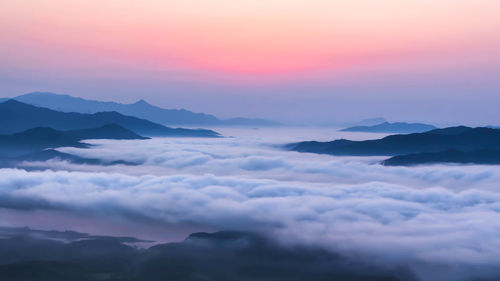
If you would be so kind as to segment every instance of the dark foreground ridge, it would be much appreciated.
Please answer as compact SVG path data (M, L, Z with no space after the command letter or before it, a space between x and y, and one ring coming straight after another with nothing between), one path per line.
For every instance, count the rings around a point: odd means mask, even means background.
M260 281L282 280L293 281L305 280L312 281L340 280L347 281L380 281L415 280L409 272L403 268L395 269L387 269L359 261L354 261L333 253L313 247L297 246L283 246L258 234L226 231L214 233L199 233L190 235L184 242L161 244L143 250L123 243L130 242L122 238L85 236L85 234L58 232L31 235L25 231L24 233L6 236L0 240L0 280L31 281L65 281L69 280L94 281L199 281L212 280L245 281L249 280ZM59 237L66 238L57 240L51 237Z
M408 165L442 163L499 164L500 160L500 129L496 129L483 127L473 128L462 126L434 130L422 133L417 133L402 135L391 135L381 139L362 141L354 141L342 139L329 142L318 142L312 141L289 144L286 148L293 151L346 156L394 156L382 163L386 165Z
M123 115L117 112L100 112L92 114L78 113L70 113L57 111L46 108L38 107L20 102L15 100L9 100L0 104L0 134L9 134L37 127L50 127L59 130L78 130L101 127L110 124L115 124L120 126L135 133L146 136L185 137L219 137L220 135L212 130L198 129L171 128L146 120L135 117Z

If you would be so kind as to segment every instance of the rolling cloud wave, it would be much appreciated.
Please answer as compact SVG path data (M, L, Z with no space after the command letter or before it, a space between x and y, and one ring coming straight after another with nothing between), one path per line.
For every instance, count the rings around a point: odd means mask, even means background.
M63 149L68 152L86 156L100 155L108 159L140 160L143 164L137 167L118 166L108 167L79 166L57 161L48 164L73 171L28 171L13 169L0 169L0 207L10 209L35 210L62 210L80 214L90 213L105 216L121 216L125 218L159 220L171 224L193 223L219 229L231 229L257 231L266 233L286 243L303 243L316 245L349 255L361 255L392 264L414 264L417 272L420 264L437 264L446 269L448 280L461 279L466 273L496 271L500 253L500 193L496 190L500 177L500 169L496 167L476 166L438 166L407 168L388 168L375 164L377 159L339 158L280 151L259 143L252 145L238 145L232 140L213 141L193 140L153 140L142 142L139 147L135 142L101 142L91 150ZM121 155L113 151L132 151Z

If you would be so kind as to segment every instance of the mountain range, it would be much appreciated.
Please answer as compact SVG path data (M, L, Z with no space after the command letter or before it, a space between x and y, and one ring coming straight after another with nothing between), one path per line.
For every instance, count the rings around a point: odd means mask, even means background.
M47 127L37 127L21 132L8 135L0 135L0 159L8 158L11 160L14 158L19 160L21 157L30 156L24 159L38 157L38 160L47 160L46 157L50 156L68 156L60 153L56 155L56 152L48 152L40 153L49 149L63 147L87 148L89 145L80 141L87 139L126 139L130 140L134 139L141 140L146 138L138 135L133 132L115 124L109 124L101 127L79 130L60 131Z
M280 126L280 123L264 119L254 118L235 118L222 120L212 115L200 113L196 113L183 109L167 109L152 105L143 100L130 104L124 104L113 102L105 102L93 100L89 100L71 96L44 92L34 92L12 98L24 103L59 111L66 112L74 112L90 114L101 112L106 112L113 111L126 115L148 120L153 122L165 125L200 126Z
M437 129L435 126L427 124L419 123L414 123L396 122L394 123L384 122L379 124L366 126L357 126L345 128L339 131L354 132L361 132L384 133L399 133L403 134L412 133L419 133Z
M115 124L141 135L148 136L164 136L187 137L217 137L220 135L212 130L198 129L170 128L150 121L131 116L126 116L114 111L108 112L100 112L91 114L70 112L70 113L57 111L27 104L11 99L0 104L0 134L9 134L37 127L49 127L58 130L79 130L99 127L110 124Z
M26 154L43 150L47 148L66 147L86 148L88 145L69 135L64 133L64 132L45 127L37 127L22 132L9 135L0 135L0 158L6 158L17 157Z
M431 163L462 163L495 164L500 163L500 129L496 129L483 127L473 128L462 126L437 129L422 133L390 135L381 139L358 141L354 141L342 139L328 142L322 142L310 141L288 144L286 148L294 151L336 155L367 156L395 156L383 162L387 165L411 165Z
M88 148L90 145L80 141L87 139L125 139L130 140L134 139L141 140L146 138L138 135L133 132L115 124L109 124L101 127L81 130L60 131L46 127L36 127L22 132L9 135L0 135L0 167L8 167L27 168L21 163L26 162L41 162L53 159L57 159L76 164L101 165L114 165L118 164L129 165L137 165L135 163L119 160L109 162L94 158L86 158L55 150L54 148L65 147Z

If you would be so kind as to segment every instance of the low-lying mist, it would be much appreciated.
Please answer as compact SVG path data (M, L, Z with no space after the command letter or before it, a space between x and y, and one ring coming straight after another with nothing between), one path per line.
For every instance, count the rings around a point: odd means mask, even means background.
M27 214L35 214L46 224L45 228L76 229L103 235L120 233L146 239L159 239L146 234L165 226L165 234L182 232L162 241L168 241L195 230L242 230L262 233L285 245L308 245L390 267L409 266L422 280L467 280L471 278L488 278L500 272L497 262L500 258L500 194L498 190L500 167L439 165L415 167L386 167L378 164L382 157L337 157L285 151L278 145L298 140L293 130L274 135L270 131L248 130L244 135L220 139L157 139L134 141L88 141L95 146L89 149L65 148L61 151L92 158L133 161L141 164L137 166L114 165L108 166L75 165L60 161L25 164L36 166L44 165L47 170L29 171L17 169L0 169L0 205L2 214L0 225L20 226ZM301 133L303 138L315 139L313 135ZM130 231L140 225L142 231Z

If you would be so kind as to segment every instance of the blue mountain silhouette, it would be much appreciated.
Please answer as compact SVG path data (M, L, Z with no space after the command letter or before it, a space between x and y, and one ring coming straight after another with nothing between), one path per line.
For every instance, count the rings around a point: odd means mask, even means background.
M343 129L340 131L357 132L362 132L385 133L417 133L424 132L436 129L436 127L432 125L420 123L413 123L397 122L393 123L385 122L380 124L368 126L356 126Z
M255 118L235 118L222 120L212 115L200 113L196 113L183 109L167 109L152 105L141 99L133 104L124 104L113 102L106 102L84 99L68 95L64 95L44 92L34 92L15 97L14 99L25 103L64 112L93 113L110 111L114 111L126 115L148 120L157 123L165 125L200 126L275 126L280 124L276 122L268 120Z
M115 124L141 135L148 136L198 137L217 137L220 135L212 130L198 129L170 128L153 122L135 117L123 115L117 112L100 112L91 114L62 112L27 104L14 100L9 100L0 104L0 134L6 134L18 132L28 129L38 127L48 127L59 130L76 130L94 128L110 124Z

